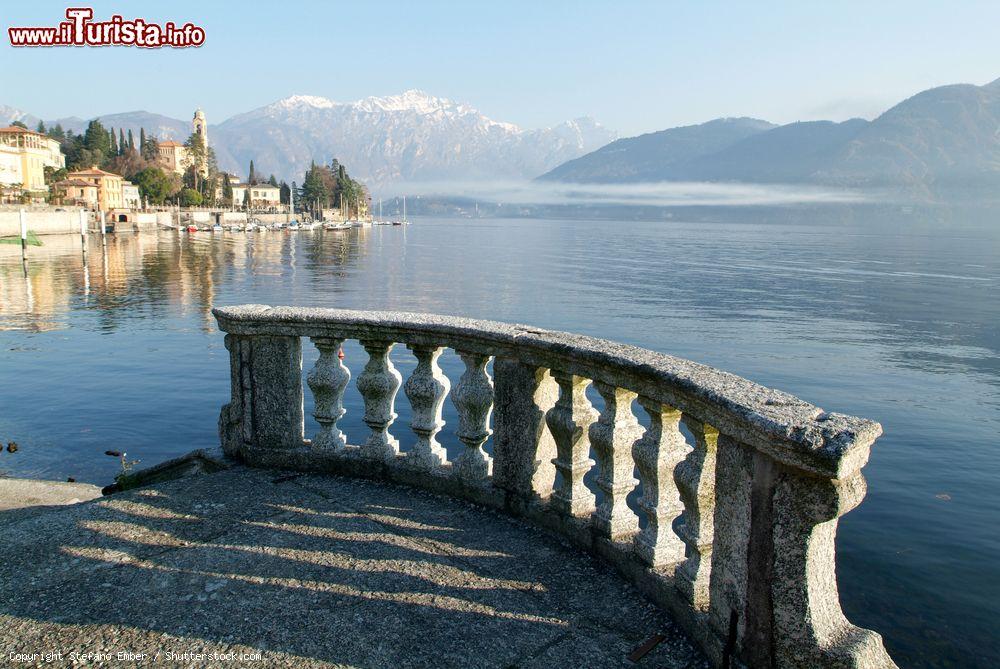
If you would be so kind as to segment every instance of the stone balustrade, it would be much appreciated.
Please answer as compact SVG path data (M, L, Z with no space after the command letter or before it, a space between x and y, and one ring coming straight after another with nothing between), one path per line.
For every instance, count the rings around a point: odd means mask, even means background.
M471 500L535 522L609 562L682 625L717 667L894 667L877 632L853 626L841 612L835 572L835 537L838 518L860 503L866 490L861 471L882 428L872 421L824 411L790 395L697 363L613 342L523 326L432 315L244 305L213 310L230 351L232 396L219 417L223 450L249 464L388 480ZM344 434L337 424L344 415L343 397L352 375L338 355L345 340L358 340L369 357L356 379L369 434ZM320 356L307 377L319 430L310 440L304 438L302 346L306 340L317 348ZM444 427L442 408L449 395L459 418L455 433L463 449L451 462L437 438ZM445 347L455 350L466 368L453 387L437 362ZM389 355L394 345L406 345L418 362L405 384ZM396 424L395 402L401 387L412 408L409 428ZM591 383L604 404L599 413L587 397ZM584 479L594 469L593 490Z

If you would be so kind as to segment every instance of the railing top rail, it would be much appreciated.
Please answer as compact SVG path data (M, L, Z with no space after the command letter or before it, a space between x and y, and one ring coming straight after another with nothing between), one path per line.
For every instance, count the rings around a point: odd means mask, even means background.
M828 412L786 393L759 385L742 377L691 361L629 345L591 337L521 325L432 314L253 305L213 308L221 330L235 335L322 336L438 345L502 356L611 383L671 405L764 452L787 465L837 479L854 473L866 463L871 443L881 434L881 425L871 420Z

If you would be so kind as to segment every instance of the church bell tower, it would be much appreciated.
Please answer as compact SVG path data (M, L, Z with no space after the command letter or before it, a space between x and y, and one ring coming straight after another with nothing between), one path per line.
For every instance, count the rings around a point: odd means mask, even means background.
M207 176L208 172L207 155L208 146L207 123L205 115L201 108L198 108L194 114L192 125L194 134L198 137L201 142L203 149L203 154L206 158L199 167L199 171L203 176Z

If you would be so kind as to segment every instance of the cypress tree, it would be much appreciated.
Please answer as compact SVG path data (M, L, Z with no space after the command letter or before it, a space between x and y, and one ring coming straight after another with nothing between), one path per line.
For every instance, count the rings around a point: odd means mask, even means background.
M252 159L249 166L248 184L253 186L256 182L256 178L255 174L254 163Z
M120 128L119 130L119 134L118 151L119 155L124 155L126 152L126 148L127 148L125 139L124 130Z
M36 131L43 134L47 133L46 128L44 122L40 120L36 128Z
M146 144L146 138L144 128L140 128L140 151Z
M132 131L133 130L129 129L127 139L128 149L130 152L134 152L135 148L134 140Z

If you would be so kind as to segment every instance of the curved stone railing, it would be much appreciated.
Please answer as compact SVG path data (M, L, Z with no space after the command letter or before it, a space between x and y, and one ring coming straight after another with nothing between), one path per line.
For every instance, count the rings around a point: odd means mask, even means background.
M539 523L609 561L642 592L670 612L718 666L781 667L894 667L877 633L853 626L841 612L835 573L835 535L838 518L861 502L866 490L861 470L882 427L872 421L824 411L792 396L706 366L614 342L508 324L431 315L247 305L214 309L231 357L232 400L220 413L220 434L224 450L250 464L385 479L469 499ZM359 340L369 357L356 380L369 432L355 447L337 426L345 411L342 398L352 375L338 354L345 339ZM319 430L309 441L304 436L301 337L309 337L320 355L307 377ZM465 448L451 463L436 437L443 427L442 406L449 393L459 416L456 435ZM403 452L392 431L395 399L401 387L412 408L413 447ZM406 344L418 361L405 384L388 355L394 344ZM437 363L445 347L456 350L466 369L453 387ZM599 415L584 392L592 382L605 403ZM638 483L641 491L638 516L625 501ZM598 496L584 484L584 476L596 465ZM649 418L644 429L633 412L634 400ZM492 436L492 457L482 448ZM680 426L694 438L689 446Z

